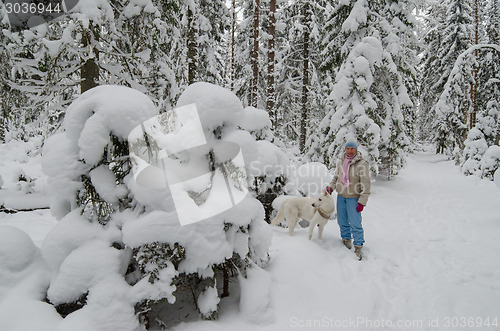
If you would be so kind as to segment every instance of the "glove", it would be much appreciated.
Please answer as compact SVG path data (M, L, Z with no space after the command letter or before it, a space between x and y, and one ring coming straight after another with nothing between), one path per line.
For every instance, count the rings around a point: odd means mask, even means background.
M326 186L326 192L331 195L333 192L332 188L328 186L327 188Z
M359 213L363 211L364 207L362 204L358 203L357 208L356 206L356 211Z

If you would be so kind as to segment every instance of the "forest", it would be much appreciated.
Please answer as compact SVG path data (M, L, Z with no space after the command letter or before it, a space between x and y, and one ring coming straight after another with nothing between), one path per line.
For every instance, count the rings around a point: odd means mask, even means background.
M411 152L417 142L435 143L437 152L449 155L463 168L464 173L491 178L494 168L498 166L498 148L499 134L499 75L500 11L498 2L485 0L413 1L225 1L140 1L92 0L75 6L70 12L52 21L18 32L9 29L7 12L2 8L2 22L0 71L1 141L40 135L45 138L60 130L67 106L81 93L97 85L115 84L131 87L148 95L161 112L169 112L187 85L200 81L209 82L230 89L247 105L266 110L271 118L273 132L306 160L319 160L332 167L346 130L366 148L373 171L392 177L404 165L406 153Z
M336 278L327 291L316 288L303 296L312 307L342 311L346 319L359 302L330 301L329 291L339 291L350 297L345 284L355 285L358 296L371 293L361 311L370 318L432 317L432 308L447 316L459 316L451 300L480 313L494 310L498 290L480 285L499 282L495 265L498 191L490 181L500 181L500 3L495 0L317 0L82 0L64 2L65 12L54 19L18 21L5 0L0 9L0 247L0 293L9 299L1 301L0 318L9 330L25 330L45 324L46 330L135 330L204 327L229 311L218 325L232 331L234 319L273 330L306 323L286 310L300 309L289 297L289 289L305 289L294 258L309 266L310 275ZM325 241L293 241L268 223L283 196L309 196L319 193L331 179L331 172L349 140L356 141L371 171L375 197L365 213L373 240L367 247L366 267L353 264L328 227ZM144 187L133 170L142 160L159 162L162 148L179 162L178 171L205 171L207 176L176 191L157 176ZM171 135L183 110L194 104L204 131L203 155L183 153L184 142ZM222 201L221 187L240 191L231 208L212 210L203 207ZM189 201L188 211L198 217L196 224L184 225L176 204L180 195ZM428 303L427 297L444 288L447 292ZM293 285L280 287L280 281L292 275ZM484 239L488 256L480 260ZM308 322L316 312L311 308L304 318ZM240 151L246 162L233 162ZM359 288L347 274L363 281ZM466 294L464 282L476 286ZM31 219L44 224L40 232ZM142 129L133 141L129 133ZM462 299L480 295L482 301ZM397 250L387 244L390 240L397 242ZM482 204L480 211L465 208ZM24 319L24 307L33 319Z

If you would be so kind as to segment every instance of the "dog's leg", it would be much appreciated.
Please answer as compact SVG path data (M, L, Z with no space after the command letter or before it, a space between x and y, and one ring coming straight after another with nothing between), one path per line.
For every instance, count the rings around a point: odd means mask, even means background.
M298 218L296 217L292 217L288 220L287 218L289 229L289 235L292 236L294 235L294 229L296 225L298 222Z
M309 226L309 232L308 236L310 241L312 238L313 233L314 229L314 227L315 227L317 223L314 219L313 217L313 221L312 219Z
M322 235L325 224L323 223L321 224L319 224L318 233L318 237L321 241L322 238Z
M282 221L285 217L285 206L286 200L281 206L276 216L271 222L270 224L272 225L276 225Z

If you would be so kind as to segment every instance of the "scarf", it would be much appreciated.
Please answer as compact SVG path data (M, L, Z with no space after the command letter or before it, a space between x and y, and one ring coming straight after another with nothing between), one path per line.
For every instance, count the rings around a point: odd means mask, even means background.
M355 157L356 155L352 156L354 157L349 157L345 156L343 163L341 176L340 177L341 183L343 183L344 187L345 188L349 186L349 173L350 165L352 161Z

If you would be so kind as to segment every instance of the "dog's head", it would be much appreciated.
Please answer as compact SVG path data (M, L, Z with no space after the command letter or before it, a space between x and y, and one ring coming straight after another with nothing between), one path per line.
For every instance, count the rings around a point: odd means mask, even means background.
M320 208L326 212L331 213L329 212L333 212L335 208L334 204L334 200L332 196L325 190L323 190L322 193L315 200L312 204L313 208Z

